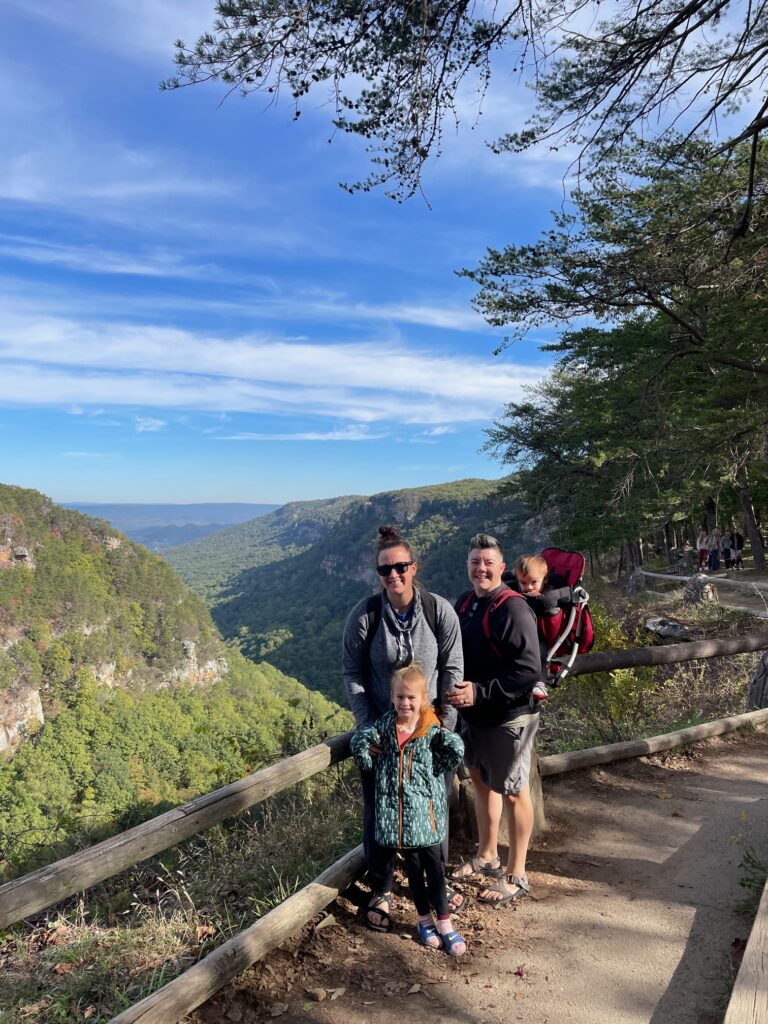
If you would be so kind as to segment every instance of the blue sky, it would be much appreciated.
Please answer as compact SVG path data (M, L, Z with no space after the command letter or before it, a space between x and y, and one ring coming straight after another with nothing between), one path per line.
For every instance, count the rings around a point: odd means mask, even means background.
M466 126L448 134L443 158L429 169L424 185L430 206L418 198L399 206L379 194L347 195L337 183L366 175L363 145L337 134L329 145L331 109L322 93L304 104L300 122L293 124L290 103L266 109L263 97L229 98L214 84L162 94L157 84L172 72L173 40L180 36L190 43L212 22L213 0L5 0L0 15L0 324L2 481L45 491L57 501L284 501L407 487L470 476L499 476L503 468L478 450L494 417L547 367L533 340L492 355L504 332L490 329L471 308L472 286L453 272L476 263L487 246L536 238L562 199L563 157L546 153L500 158L483 144L520 121L531 100L517 82L502 76L487 97L476 128L471 94L461 100Z

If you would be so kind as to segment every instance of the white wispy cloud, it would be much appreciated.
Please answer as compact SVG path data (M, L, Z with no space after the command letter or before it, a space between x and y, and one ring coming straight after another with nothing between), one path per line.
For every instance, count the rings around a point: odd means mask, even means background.
M315 344L250 335L230 339L168 327L81 322L6 309L0 311L0 358L6 362L5 377L19 374L20 386L5 389L17 401L35 401L35 394L58 404L135 405L225 411L291 411L307 408L328 416L338 409L343 417L362 423L397 418L400 422L438 424L486 419L502 405L520 395L522 387L540 378L542 370L498 360L471 358L424 350L394 341Z
M86 14L81 0L4 0L9 8L14 8L28 18L51 24L71 34L85 39L93 46L108 52L116 52L137 58L146 57L166 57L170 73L174 41L181 36L189 43L196 41L198 35L210 27L213 19L213 4L208 0L101 0L95 4L89 4Z
M165 278L179 278L210 281L212 277L224 277L224 272L212 264L188 264L179 254L163 251L136 254L105 249L94 245L61 244L38 238L0 234L0 254L21 262L62 267L74 271L108 275L123 275ZM229 274L226 279L231 282L232 278Z
M137 416L135 419L136 429L138 433L149 432L157 432L163 429L167 426L167 421L155 417Z
M243 432L218 438L224 441L286 442L297 441L337 442L343 441L356 442L376 440L385 437L387 433L373 433L355 426L324 432L309 431L289 433Z
M5 252L22 261L59 263L63 266L106 275L132 274L151 277L179 278L248 286L248 297L244 299L220 298L203 295L147 295L142 297L142 310L147 315L204 313L292 323L302 320L312 323L401 323L467 332L484 332L490 330L482 317L465 302L458 302L455 297L427 296L420 300L385 303L360 302L342 292L323 294L300 283L279 285L271 276L259 274L242 275L228 267L184 261L167 254L140 254L136 256L84 246L60 246L31 240L26 244L5 243L0 233L0 254ZM57 317L80 316L84 301L79 291L50 284L43 290L20 277L0 289L0 301L29 313L44 308ZM123 292L102 293L89 295L87 302L90 315L99 318L123 315L125 311L125 296Z

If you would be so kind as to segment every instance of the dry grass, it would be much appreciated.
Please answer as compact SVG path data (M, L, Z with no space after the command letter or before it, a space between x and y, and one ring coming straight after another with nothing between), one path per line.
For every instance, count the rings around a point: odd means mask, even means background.
M0 1024L67 1024L78 1021L105 1024L118 1012L151 993L280 902L359 841L360 809L350 767L332 769L280 798L263 803L260 807L88 892L86 900L70 901L32 925L20 925L0 936L0 970L4 982L0 994Z

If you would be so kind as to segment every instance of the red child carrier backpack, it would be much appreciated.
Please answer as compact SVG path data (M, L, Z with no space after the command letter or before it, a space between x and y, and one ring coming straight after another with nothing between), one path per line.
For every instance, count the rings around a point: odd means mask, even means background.
M548 581L546 593L556 599L557 604L553 613L537 615L538 631L545 649L549 684L556 685L567 676L578 654L589 652L594 642L594 628L588 607L589 595L582 585L586 562L584 556L577 552L553 547L542 550L541 555L547 563ZM483 632L495 654L501 658L501 653L492 634L490 617L497 608L510 598L526 598L516 588L515 574L508 570L501 579L511 585L511 589L501 590L487 606L482 621ZM469 608L475 593L470 589L463 597L456 608L460 616Z
M546 659L550 681L554 686L565 678L579 653L587 653L591 648L595 640L594 627L588 607L589 595L582 585L582 581L586 565L584 556L578 552L552 547L541 550L541 555L547 563L550 586L555 585L558 599L558 611L553 615L537 616L539 631L546 645Z

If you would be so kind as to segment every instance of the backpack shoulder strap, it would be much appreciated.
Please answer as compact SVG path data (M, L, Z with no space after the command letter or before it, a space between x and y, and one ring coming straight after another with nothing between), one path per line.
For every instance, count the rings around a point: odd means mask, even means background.
M471 589L463 594L456 602L455 609L459 616L465 613L469 608L475 592Z
M425 590L420 591L422 611L425 621L435 638L437 645L437 662L438 674L442 673L446 665L448 652L442 649L440 643L440 638L438 634L437 617L437 601L434 594Z
M437 602L433 594L425 590L420 591L422 610L426 622L433 635L437 638L438 629L437 626Z
M366 621L366 631L364 641L367 648L370 649L374 637L380 624L382 615L382 594L375 594L368 598L365 609Z
M501 651L491 629L490 617L494 612L510 598L519 598L525 600L524 595L514 590L508 588L502 590L489 602L482 619L482 625L484 634L488 640L491 648L497 657L501 658Z

